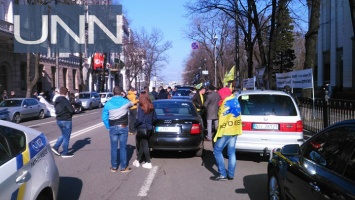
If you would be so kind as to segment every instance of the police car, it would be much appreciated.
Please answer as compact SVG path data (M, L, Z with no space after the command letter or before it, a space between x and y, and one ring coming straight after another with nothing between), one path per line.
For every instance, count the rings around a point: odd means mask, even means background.
M51 147L44 134L36 130L14 123L0 120L0 199L56 199L57 197L59 186L59 175L53 154L50 149Z

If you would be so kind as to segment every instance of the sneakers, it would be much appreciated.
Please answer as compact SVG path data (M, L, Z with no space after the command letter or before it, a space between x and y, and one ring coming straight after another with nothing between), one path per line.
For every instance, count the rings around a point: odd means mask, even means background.
M138 160L136 160L133 162L133 166L138 167L140 166L140 164Z
M64 158L70 158L74 156L74 154L69 153L65 155L61 155L63 159Z
M61 155L58 151L58 150L53 147L51 149L55 155L60 156Z
M218 175L216 176L210 177L211 180L218 181L224 181L228 179L222 175Z
M110 167L110 171L113 172L117 172L117 168Z
M127 167L124 169L119 171L122 173L126 173L131 171L131 168Z
M151 169L152 168L152 164L150 163L146 163L142 164L142 167L144 168Z

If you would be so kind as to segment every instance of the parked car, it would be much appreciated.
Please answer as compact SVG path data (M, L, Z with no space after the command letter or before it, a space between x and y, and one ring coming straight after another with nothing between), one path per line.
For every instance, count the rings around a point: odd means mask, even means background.
M79 98L81 102L82 106L84 109L88 109L90 110L94 108L102 108L101 99L98 93L96 92L82 92L80 93L79 94Z
M0 109L0 120L7 120L9 115L9 111L6 109Z
M243 91L237 95L241 108L243 131L242 135L239 136L236 144L236 150L240 152L248 152L259 153L263 155L268 155L271 150L275 148L280 148L287 144L303 144L303 124L300 112L294 99L288 94L282 91L260 90L250 90L248 91Z
M8 115L7 120L17 123L19 123L22 119L29 118L38 117L36 118L43 119L47 113L47 109L45 105L34 98L10 98L12 99L7 99L3 100L0 104L0 110L4 110L4 109L8 111Z
M310 138L300 146L296 144L285 145L284 147L276 149L272 151L268 165L268 195L269 199L355 199L355 120L347 120L332 125L324 129Z
M59 175L58 171L49 142L44 134L34 129L10 122L0 120L0 189L1 199L57 199L57 197L59 186Z
M99 93L99 94L101 98L101 104L104 106L106 102L112 98L114 96L112 92L103 92Z
M153 102L157 116L157 120L154 125L154 129L152 134L149 139L149 145L152 150L186 151L195 151L197 156L202 156L204 145L203 123L201 118L192 102L192 101L184 99L163 99L161 100L157 100Z

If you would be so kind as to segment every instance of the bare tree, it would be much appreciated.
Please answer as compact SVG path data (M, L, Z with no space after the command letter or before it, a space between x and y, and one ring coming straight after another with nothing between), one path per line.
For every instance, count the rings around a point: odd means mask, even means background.
M151 76L158 71L160 71L165 65L165 63L168 63L168 59L165 53L172 47L171 41L164 41L164 36L162 32L157 28L153 28L151 33L148 33L143 27L139 33L135 32L140 49L144 50L144 55L145 61L142 70L144 77L146 87L150 82Z

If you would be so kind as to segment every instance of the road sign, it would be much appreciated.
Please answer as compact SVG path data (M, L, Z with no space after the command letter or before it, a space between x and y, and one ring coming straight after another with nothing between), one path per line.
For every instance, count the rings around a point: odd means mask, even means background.
M200 47L199 46L198 42L194 42L191 44L191 48L194 50L196 50Z

